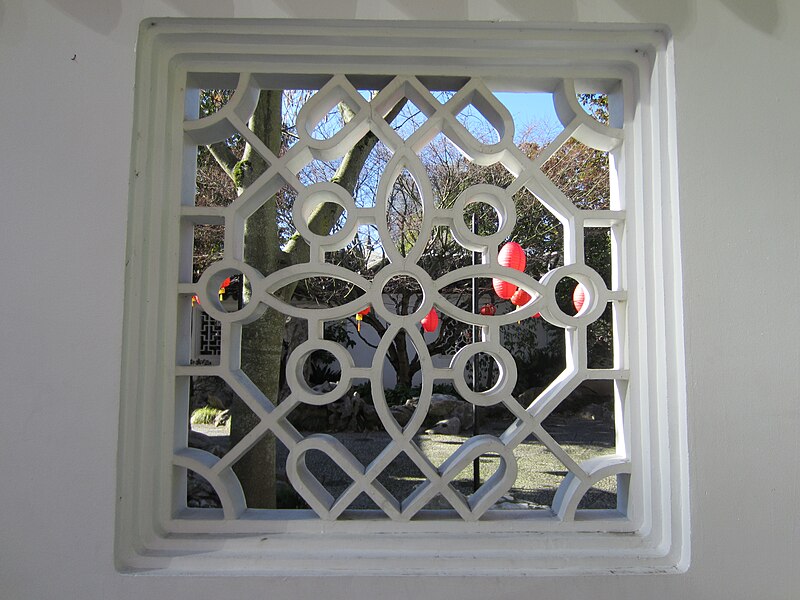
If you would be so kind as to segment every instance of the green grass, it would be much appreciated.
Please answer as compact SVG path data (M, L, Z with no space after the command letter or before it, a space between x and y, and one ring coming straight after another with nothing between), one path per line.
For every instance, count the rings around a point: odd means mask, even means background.
M222 411L218 409L208 406L194 410L189 421L193 424L213 424L216 418Z

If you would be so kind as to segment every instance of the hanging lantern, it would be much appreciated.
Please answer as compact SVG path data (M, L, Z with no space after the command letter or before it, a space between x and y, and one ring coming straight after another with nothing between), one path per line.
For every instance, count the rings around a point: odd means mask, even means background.
M436 311L433 307L430 312L421 320L421 324L424 330L429 333L435 331L438 326L439 319Z
M586 300L586 289L583 285L579 283L574 289L572 299L576 314L580 312Z
M517 243L512 241L505 244L500 250L498 254L498 262L500 266L511 268L520 271L524 271L526 264L526 256L523 248ZM493 287L496 294L503 299L510 299L517 290L517 286L497 278L493 278Z
M488 303L483 305L480 309L480 314L484 316L494 316L496 313L496 308L492 303Z
M360 332L361 324L362 321L364 316L370 313L370 308L368 305L366 308L356 314L357 330L359 332Z
M526 304L532 297L524 290L520 288L511 296L511 303L518 307L518 308Z
M221 302L223 299L223 297L225 293L226 288L230 285L231 281L230 277L227 277L222 283L218 291L219 299Z
M531 296L521 288L518 288L514 293L510 299L511 303L517 306L517 310L531 299Z

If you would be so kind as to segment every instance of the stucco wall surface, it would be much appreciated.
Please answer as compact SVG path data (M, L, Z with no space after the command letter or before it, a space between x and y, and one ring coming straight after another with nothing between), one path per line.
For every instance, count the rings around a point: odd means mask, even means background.
M79 599L325 598L594 598L796 599L800 582L796 562L800 552L800 469L796 458L800 447L800 317L797 312L800 214L796 138L800 130L800 81L795 64L800 53L800 3L789 0L596 0L327 0L36 0L0 0L0 79L3 83L0 129L2 304L0 317L0 599ZM455 578L300 578L129 576L115 572L113 556L122 305L135 49L139 21L152 16L231 17L328 17L348 18L665 23L674 33L689 429L692 558L689 572L679 575L459 579Z

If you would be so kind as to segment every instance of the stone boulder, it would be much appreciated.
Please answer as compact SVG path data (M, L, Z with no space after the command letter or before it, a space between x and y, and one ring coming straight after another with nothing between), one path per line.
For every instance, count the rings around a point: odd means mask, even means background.
M431 428L425 431L427 434L456 435L461 432L462 423L458 417L452 417L448 419L440 421Z

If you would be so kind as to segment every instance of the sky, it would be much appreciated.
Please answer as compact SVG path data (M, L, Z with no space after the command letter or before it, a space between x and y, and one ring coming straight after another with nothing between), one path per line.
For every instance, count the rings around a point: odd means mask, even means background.
M495 96L507 107L515 122L517 133L528 123L537 122L551 125L559 130L562 128L556 115L551 94L541 93L496 92Z

